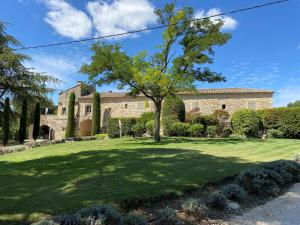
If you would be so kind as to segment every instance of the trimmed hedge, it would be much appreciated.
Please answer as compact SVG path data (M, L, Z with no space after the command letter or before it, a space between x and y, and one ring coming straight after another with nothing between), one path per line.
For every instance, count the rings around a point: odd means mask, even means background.
M260 120L257 114L254 110L244 109L235 112L232 116L231 120L233 131L237 134L244 135L247 137L257 137L260 126Z
M217 135L217 126L209 126L208 125L207 129L206 133L207 131L207 136L211 138L215 138Z
M175 122L177 121L174 122L168 126L168 130L167 132L169 136L188 136L189 134L189 129L190 125L188 123L178 122L179 121Z
M273 129L277 129L283 132L283 137L288 138L300 138L300 107L294 107L290 108L280 108L261 110L258 111L258 116L260 117L262 124L263 129L268 130Z
M162 110L162 116L163 118L170 117L174 118L180 121L180 122L184 122L185 120L185 105L183 101L180 97L174 96L170 96L166 97L163 103Z
M193 124L202 124L205 128L205 129L209 126L214 126L218 124L218 120L212 115L198 115L194 117L191 122Z
M122 127L122 135L125 136L133 136L134 134L133 127L137 122L137 118L120 118L121 123Z
M192 137L203 137L205 134L205 129L204 125L200 124L193 124L189 127L188 131Z
M119 119L117 118L111 118L111 120L110 118L108 122L107 133L109 138L115 138L120 137L120 136Z

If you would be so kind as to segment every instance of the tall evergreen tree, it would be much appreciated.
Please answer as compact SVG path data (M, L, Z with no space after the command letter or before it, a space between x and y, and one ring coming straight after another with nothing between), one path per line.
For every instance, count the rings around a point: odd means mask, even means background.
M26 137L27 121L27 99L23 99L21 112L20 116L19 131L19 141L21 144L25 142L24 141Z
M93 98L93 103L92 120L92 127L91 134L94 135L98 133L100 133L100 122L101 118L100 99L100 94L97 92L95 92Z
M2 141L4 146L8 144L10 133L10 101L8 97L5 100L3 116L3 132Z
M36 104L34 115L33 133L32 135L34 140L36 140L38 138L40 131L40 104L39 102L37 103Z
M65 135L66 138L73 137L75 136L75 123L74 116L75 98L75 94L73 91L70 95L69 99L68 110L67 108L68 112L67 125Z

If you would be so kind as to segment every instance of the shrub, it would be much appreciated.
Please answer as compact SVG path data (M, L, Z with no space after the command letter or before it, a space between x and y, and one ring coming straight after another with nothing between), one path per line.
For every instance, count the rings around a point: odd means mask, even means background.
M209 126L213 126L218 124L218 122L214 116L210 115L199 115L195 116L192 120L192 124L202 124L206 129Z
M138 123L139 122L146 127L146 124L147 122L155 119L155 115L154 112L145 112L141 114L141 118L140 116Z
M168 135L169 134L171 136L188 136L188 133L190 125L188 123L178 122L173 122L169 127Z
M125 136L133 136L134 134L133 129L133 125L136 123L137 119L135 118L120 118L122 131L122 135Z
M95 92L93 96L93 102L92 119L92 126L91 135L96 135L94 134L100 133L100 125L101 117L100 119L101 114L100 103L100 94L97 92Z
M108 137L108 134L102 133L98 134L97 134L94 136L98 139L104 139Z
M163 117L162 122L164 135L168 136L172 136L172 124L177 121L179 121L174 118L170 117Z
M107 133L109 138L115 138L120 137L120 136L119 119L115 118L111 118L111 120L110 118L108 122Z
M154 131L155 121L153 120L149 121L146 123L146 129L150 136L153 136L154 135Z
M126 225L148 225L148 223L145 218L145 217L140 215L134 214L129 214L124 217L124 221L123 224Z
M4 146L8 144L9 139L10 135L10 101L8 97L5 100L3 116L3 123L2 127L3 131L2 140Z
M232 130L229 128L224 128L221 134L221 137L226 138L230 137L232 133Z
M212 117L214 117L218 122L222 122L221 121L229 119L229 117L230 117L228 112L227 111L222 109L217 109L219 110L215 110L212 115Z
M98 205L92 207L79 210L77 213L80 217L81 218L87 218L95 220L97 220L101 219L101 225L109 225L113 224L117 225L122 224L123 218L121 214L116 210L112 207L108 205Z
M193 124L189 127L188 132L193 137L200 137L204 136L205 132L205 127L201 124Z
M159 210L157 213L156 218L157 218L156 223L158 225L175 225L179 223L177 218L176 211L177 210L168 207L167 208Z
M170 96L166 97L163 103L162 110L162 117L171 117L175 118L181 122L184 122L185 120L185 105L183 101L180 97L174 96Z
M284 132L278 129L271 129L267 131L267 137L270 138L284 138Z
M76 225L80 224L81 220L80 222L80 217L76 214L74 215L64 215L56 216L54 219L55 222L61 225Z
M207 132L206 130L208 137L213 138L217 136L217 127L215 126L208 126L207 128Z
M225 209L227 206L226 198L223 193L218 192L214 192L216 193L212 193L209 197L209 203L213 208L220 209Z
M60 225L60 224L50 219L44 219L46 220L42 220L38 222L31 224L34 225Z
M75 121L74 116L75 98L75 94L76 93L72 92L69 97L68 112L67 123L66 127L65 138L74 137L75 135Z
M20 118L19 128L18 139L21 144L23 144L26 137L27 121L27 99L23 99L21 111Z
M145 132L144 125L140 122L138 122L132 126L132 130L134 134L135 137L142 137L142 136Z
M257 137L260 125L260 120L255 111L253 110L244 109L242 110L236 111L232 116L231 123L232 121L232 126L235 133L247 136L248 137Z
M200 200L196 199L189 199L184 202L183 202L181 206L183 211L188 214L201 217L206 215L206 212L207 208Z
M236 184L231 184L227 185L222 188L222 192L226 198L231 200L238 201L242 201L246 196L246 192L243 188Z

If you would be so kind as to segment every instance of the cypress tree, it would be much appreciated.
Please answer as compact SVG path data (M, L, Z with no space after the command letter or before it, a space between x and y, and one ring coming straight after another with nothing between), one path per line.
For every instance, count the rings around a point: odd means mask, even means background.
M21 115L20 116L19 133L19 141L21 144L25 142L24 141L26 137L27 121L27 99L24 99L22 103Z
M34 115L33 133L32 134L33 139L36 140L38 138L40 131L40 103L38 103L40 102L36 103Z
M3 115L3 132L2 141L4 146L8 144L10 133L10 104L8 96L5 100L4 110Z
M101 114L100 107L100 94L97 92L95 92L93 98L93 103L92 120L92 126L91 135L97 135L95 134L100 133L100 118Z
M76 136L74 135L75 125L74 115L75 99L75 94L73 91L70 95L69 100L68 109L68 114L66 130L65 135L66 138L72 137Z

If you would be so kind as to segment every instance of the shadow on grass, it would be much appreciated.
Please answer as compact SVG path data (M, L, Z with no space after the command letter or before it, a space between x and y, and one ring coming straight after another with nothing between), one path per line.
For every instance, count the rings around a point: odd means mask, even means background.
M113 203L130 198L140 196L147 197L156 195L166 192L178 192L193 185L201 185L207 182L216 181L225 176L233 174L254 165L241 160L237 157L218 157L201 153L200 150L164 148L136 148L131 150L118 149L85 151L62 156L47 157L15 163L0 161L0 224L20 224L20 220L31 221L42 215L53 215L68 212L72 212L80 208L100 203ZM162 143L173 143L174 139L164 139ZM189 142L209 141L209 139L199 140L188 139ZM20 215L19 220L14 217ZM178 139L183 142L188 140Z

